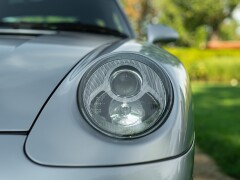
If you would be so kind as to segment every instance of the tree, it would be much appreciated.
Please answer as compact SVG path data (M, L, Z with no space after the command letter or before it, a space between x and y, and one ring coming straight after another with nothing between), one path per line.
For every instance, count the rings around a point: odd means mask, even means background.
M125 0L121 1L123 2L127 15L129 16L132 23L139 37L141 37L145 35L146 34L145 29L146 31L146 23L151 22L152 18L156 16L155 10L156 10L152 5L152 1L146 0Z
M210 27L211 29L211 37L215 36L219 36L218 35L219 28L224 19L231 16L231 14L235 7L238 5L239 1L235 0L203 0L205 1L199 0L187 0L189 1L181 0L173 0L174 3L180 8L182 12L186 12L182 15L184 15L185 25L188 30L193 31L198 27L201 26L206 25Z
M146 24L151 23L156 23L160 22L164 24L168 25L174 28L179 32L181 39L180 44L185 45L202 45L209 39L218 39L220 34L220 28L225 19L231 17L232 12L237 5L239 4L239 0L123 0L128 14L132 19L135 25L135 29L136 29L142 37L144 30L142 29L146 29Z
M235 7L239 4L239 0L187 0L189 1L183 0L161 0L160 3L161 5L159 6L161 13L160 18L162 22L169 23L179 30L183 38L183 43L187 44L192 45L196 42L196 38L200 36L206 37L208 35L209 39L219 39L219 30L221 25L225 19L230 17ZM192 37L187 39L187 36ZM205 30L205 36L203 34Z

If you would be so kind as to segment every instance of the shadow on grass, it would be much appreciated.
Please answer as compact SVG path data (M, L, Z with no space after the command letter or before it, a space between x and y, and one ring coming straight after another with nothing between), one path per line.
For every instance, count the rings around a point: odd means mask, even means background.
M240 180L240 87L232 87L220 85L215 85L193 84L194 108L195 106L194 115L195 113L196 135L196 141L199 147L206 153L212 157L224 172Z

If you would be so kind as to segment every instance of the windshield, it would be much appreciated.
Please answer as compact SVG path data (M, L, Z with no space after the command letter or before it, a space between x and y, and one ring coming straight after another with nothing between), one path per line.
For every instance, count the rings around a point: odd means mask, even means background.
M126 21L123 16L117 4L114 0L0 0L0 28L38 29L51 30L79 30L83 29L82 27L91 27L92 30L95 26L95 32L98 28L101 29L107 29L118 32L124 34L128 34L128 29Z

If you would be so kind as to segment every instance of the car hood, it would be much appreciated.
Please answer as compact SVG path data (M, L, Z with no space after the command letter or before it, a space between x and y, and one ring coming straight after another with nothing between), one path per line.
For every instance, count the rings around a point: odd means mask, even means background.
M75 65L85 56L104 44L111 43L116 41L119 39L109 36L81 33L59 33L57 34L49 35L27 36L0 35L0 132L9 132L16 131L20 132L29 130L32 124L43 106L58 85Z

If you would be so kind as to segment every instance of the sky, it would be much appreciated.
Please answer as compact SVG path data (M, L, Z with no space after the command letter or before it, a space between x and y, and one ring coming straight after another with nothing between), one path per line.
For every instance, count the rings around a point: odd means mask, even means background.
M233 18L237 20L239 23L240 25L240 4L233 12Z

